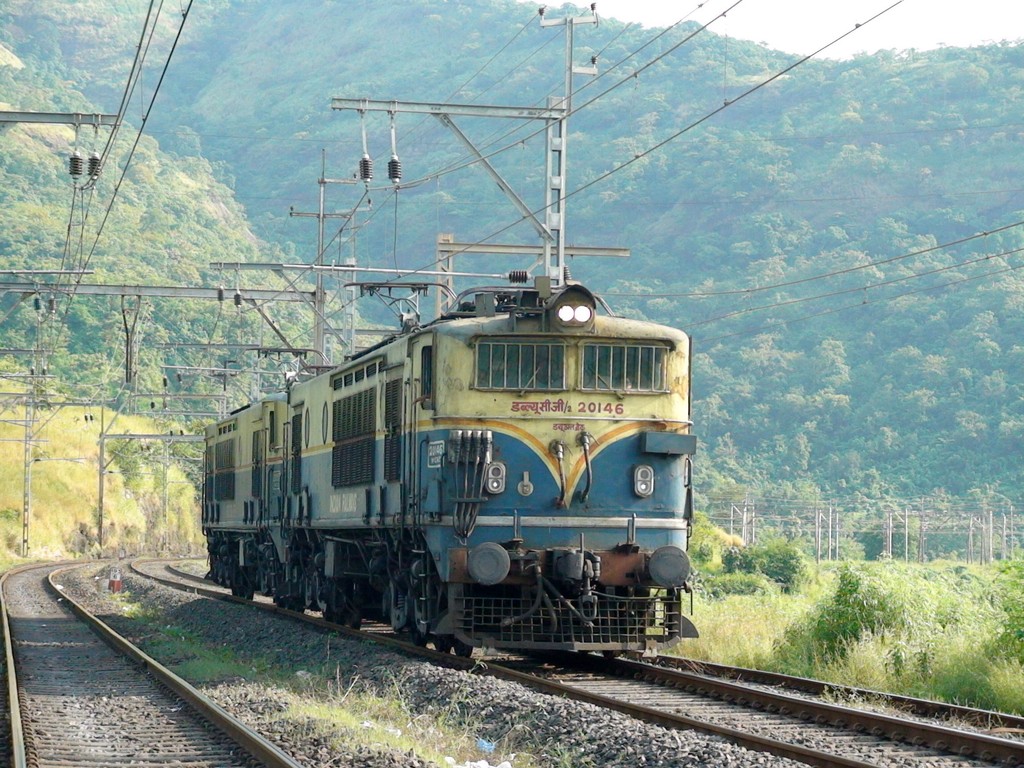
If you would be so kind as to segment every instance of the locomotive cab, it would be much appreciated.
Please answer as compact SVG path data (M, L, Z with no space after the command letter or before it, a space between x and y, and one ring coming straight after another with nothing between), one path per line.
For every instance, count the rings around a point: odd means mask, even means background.
M491 289L461 298L453 315L461 320L436 329L435 355L441 360L446 379L438 388L429 441L438 460L422 470L424 510L436 524L426 535L448 594L447 613L439 617L432 630L473 646L656 651L697 632L680 609L690 570L685 549L692 512L691 459L697 443L689 432L689 340L684 334L652 324L597 315L598 299L582 285L570 284L560 291Z

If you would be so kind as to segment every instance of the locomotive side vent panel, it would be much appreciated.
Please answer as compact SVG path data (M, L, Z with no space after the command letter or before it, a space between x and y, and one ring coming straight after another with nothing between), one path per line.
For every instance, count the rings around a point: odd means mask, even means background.
M214 498L218 501L235 499L235 439L233 437L215 444L215 479Z
M374 389L366 389L335 401L332 407L332 436L334 443L332 451L332 486L338 488L371 483L373 478L376 400Z
M402 407L402 379L396 379L386 383L385 391L385 413L384 466L385 482L396 482L401 479L400 474Z

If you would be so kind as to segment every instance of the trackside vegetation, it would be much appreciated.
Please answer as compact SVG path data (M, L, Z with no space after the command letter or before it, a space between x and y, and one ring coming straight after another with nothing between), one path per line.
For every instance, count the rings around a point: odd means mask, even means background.
M730 546L718 557L714 547L694 550L699 555L714 555L697 561L699 598L694 619L701 631L701 639L684 643L677 652L696 658L799 675L859 687L947 701L970 706L1022 714L1024 706L1024 560L1004 561L991 566L971 566L947 560L915 565L887 560L873 562L853 561L815 565L799 542L776 539L742 549ZM711 536L706 530L698 534L698 542Z

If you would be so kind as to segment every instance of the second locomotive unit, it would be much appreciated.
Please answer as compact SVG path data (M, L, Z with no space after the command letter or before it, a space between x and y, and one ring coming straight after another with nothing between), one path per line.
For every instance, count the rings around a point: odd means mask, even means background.
M468 655L473 647L654 652L698 633L682 610L690 570L686 550L692 515L691 460L697 443L690 433L690 338L676 329L600 313L596 296L577 282L554 287L542 279L532 287L474 289L459 297L450 313L424 327L413 327L340 365L241 409L208 428L203 518L212 578L242 597L261 591L286 608L319 610L329 619L357 627L364 616L381 617L423 644Z

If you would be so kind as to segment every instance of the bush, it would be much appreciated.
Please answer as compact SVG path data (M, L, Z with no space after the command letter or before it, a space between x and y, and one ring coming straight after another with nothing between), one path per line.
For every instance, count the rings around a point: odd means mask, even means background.
M1006 657L1024 663L1024 590L1024 561L1017 560L1004 563L1001 567L1001 572L997 584L1002 609L1006 616L998 640L999 652Z
M738 539L712 523L706 514L698 511L694 514L693 526L688 546L690 555L695 565L699 567L716 567L720 561L724 550L735 544Z
M774 582L763 574L732 572L704 578L701 585L703 593L713 599L719 599L732 595L758 595L769 594L777 592L778 588Z
M732 548L723 555L723 565L727 573L761 574L776 583L788 592L797 587L806 576L807 568L804 555L795 543L784 539L773 539L761 544L742 549Z
M869 635L900 637L908 631L916 611L903 581L886 578L881 574L866 567L843 565L839 570L837 583L833 594L818 605L810 620L810 635L826 657L832 659L843 656L850 645Z

